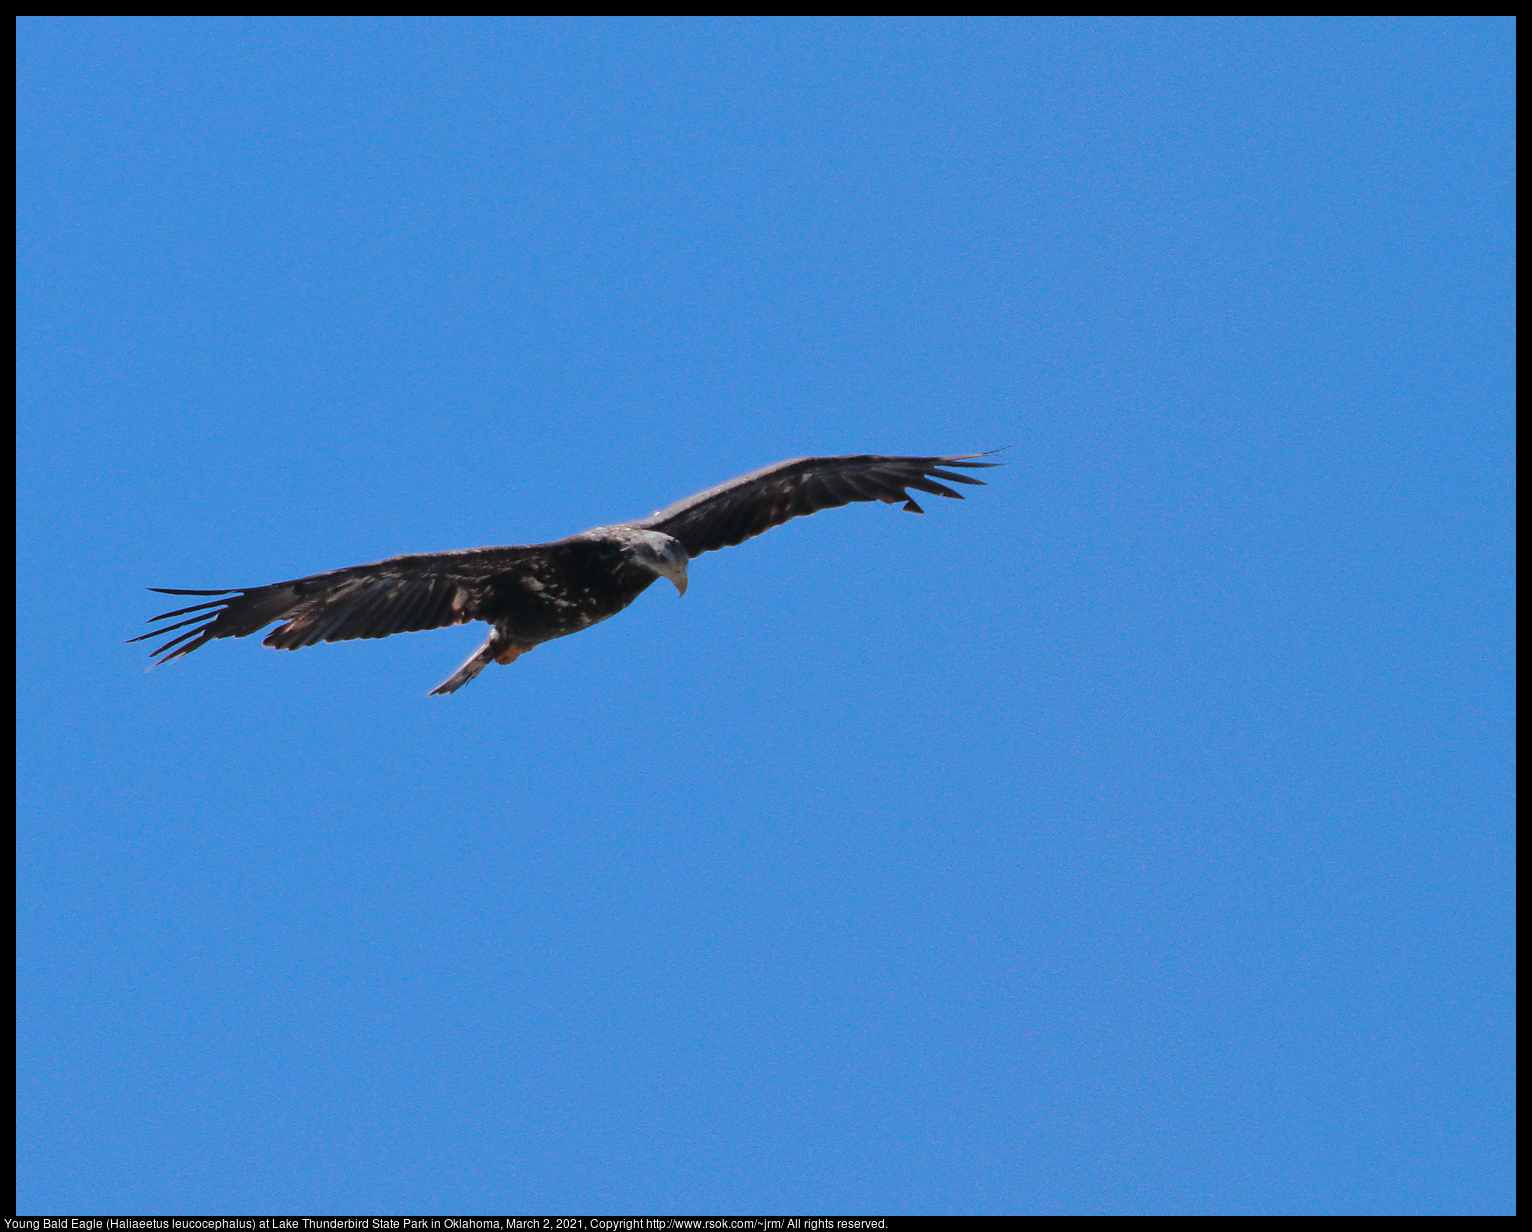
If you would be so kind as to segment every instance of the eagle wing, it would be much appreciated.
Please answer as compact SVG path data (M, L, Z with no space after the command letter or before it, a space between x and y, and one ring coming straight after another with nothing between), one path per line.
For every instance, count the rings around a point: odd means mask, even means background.
M476 620L489 578L539 549L528 547L500 547L403 556L259 587L228 590L150 589L170 595L224 596L153 617L151 623L196 613L185 620L156 628L131 642L156 637L189 625L196 626L157 647L152 653L166 663L218 638L247 636L278 620L285 622L264 639L264 645L292 650L319 643L386 636L465 623Z
M690 557L742 542L796 517L858 501L902 502L905 511L923 513L906 488L961 500L961 495L940 481L982 485L982 480L943 468L959 467L969 469L1002 465L995 462L974 461L999 451L942 457L900 457L865 455L790 459L745 475L689 497L630 525L660 531L681 541Z

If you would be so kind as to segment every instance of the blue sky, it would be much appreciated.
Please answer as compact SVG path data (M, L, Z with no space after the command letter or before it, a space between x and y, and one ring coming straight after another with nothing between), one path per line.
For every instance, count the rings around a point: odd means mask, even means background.
M1512 1212L1512 27L1508 19L1007 21L29 18L20 23L19 807L21 1212L1505 1214ZM771 461L802 454L963 452L1001 446L1009 465L921 518L865 504L812 517L694 563L687 597L656 586L621 616L439 698L426 695L480 640L482 625L286 653L226 640L146 676L142 621L168 606L142 588L254 585L405 552L544 540L636 515Z

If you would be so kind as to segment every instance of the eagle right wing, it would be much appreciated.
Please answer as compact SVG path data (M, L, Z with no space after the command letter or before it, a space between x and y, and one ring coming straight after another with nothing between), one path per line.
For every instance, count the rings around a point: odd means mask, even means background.
M222 597L155 616L150 623L196 614L174 624L164 625L129 641L142 641L191 625L196 626L158 646L152 653L160 663L188 654L213 639L247 636L278 620L285 622L264 639L264 645L291 650L323 642L380 637L465 623L477 619L487 581L497 572L540 550L532 547L499 547L430 554L407 555L264 586L231 590L150 589L169 595Z
M962 496L942 482L978 485L984 481L951 470L993 467L1001 463L972 460L991 456L999 450L973 455L916 457L867 455L796 458L755 471L687 498L630 525L671 535L685 546L690 557L745 541L793 518L858 501L902 502L905 511L923 512L905 488L958 499Z

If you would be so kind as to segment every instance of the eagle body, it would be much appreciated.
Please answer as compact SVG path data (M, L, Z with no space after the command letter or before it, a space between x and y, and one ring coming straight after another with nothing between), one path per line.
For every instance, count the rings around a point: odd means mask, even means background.
M579 632L622 611L661 576L633 562L622 543L604 537L573 537L553 543L529 546L517 558L494 560L493 549L472 590L476 618L506 629L509 634L530 645Z
M905 488L961 498L942 482L982 483L948 468L994 466L979 455L912 458L869 455L789 460L704 491L641 520L596 528L555 542L402 556L268 585L230 590L156 590L160 593L220 597L151 618L155 622L193 615L130 640L139 641L191 625L195 627L160 645L153 653L166 663L218 638L247 636L277 621L283 622L263 639L265 645L285 649L484 621L492 627L488 640L433 693L453 693L491 662L507 664L539 644L583 630L622 611L661 576L669 579L685 595L688 561L705 552L738 543L797 516L856 501L903 502L907 511L922 512Z

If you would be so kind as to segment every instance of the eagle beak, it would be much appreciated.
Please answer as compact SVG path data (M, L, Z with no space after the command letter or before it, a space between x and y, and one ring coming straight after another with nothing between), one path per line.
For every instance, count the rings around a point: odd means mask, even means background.
M677 590L680 596L684 596L686 592L688 584L688 579L686 574L682 573L679 577L671 576L671 579Z

